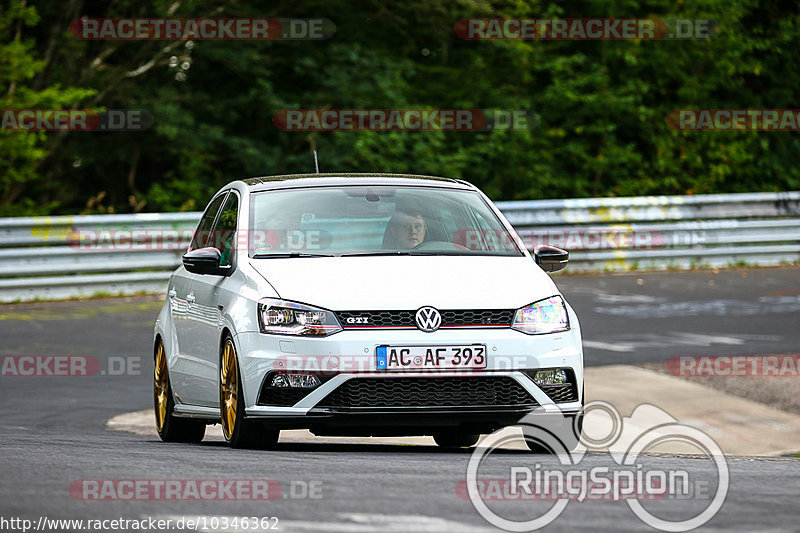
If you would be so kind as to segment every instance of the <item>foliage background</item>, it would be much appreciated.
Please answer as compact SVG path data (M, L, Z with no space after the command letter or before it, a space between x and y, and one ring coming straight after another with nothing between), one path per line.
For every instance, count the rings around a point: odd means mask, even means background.
M798 108L800 12L795 1L705 0L694 2L614 0L456 0L249 1L241 0L7 0L0 8L0 108L141 108L155 117L153 127L143 132L26 133L0 131L0 216L112 212L198 210L221 185L239 177L312 171L311 142L317 146L323 171L382 171L436 174L468 179L499 200L547 198L789 190L800 188L800 136L793 132L677 132L666 127L667 111L682 108ZM326 17L336 22L336 35L327 41L79 41L66 31L70 21L80 17ZM472 108L531 109L539 115L539 126L531 131L457 132L378 132L286 133L273 126L272 115L281 108ZM715 39L698 41L463 41L452 31L456 20L469 17L603 17L708 18L716 20L722 33Z

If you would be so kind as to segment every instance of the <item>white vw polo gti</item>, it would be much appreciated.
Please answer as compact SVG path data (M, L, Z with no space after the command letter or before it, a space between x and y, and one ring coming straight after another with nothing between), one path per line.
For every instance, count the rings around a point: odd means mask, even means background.
M164 441L199 442L207 424L221 423L226 440L233 447L271 448L277 444L280 430L307 428L317 435L405 436L430 435L444 447L472 446L482 434L516 423L525 415L565 414L579 436L583 410L583 354L578 319L546 272L564 268L568 252L542 245L531 256L514 230L495 205L473 185L458 179L392 174L307 174L247 179L229 183L210 200L180 266L169 280L167 296L154 327L154 405L157 430Z

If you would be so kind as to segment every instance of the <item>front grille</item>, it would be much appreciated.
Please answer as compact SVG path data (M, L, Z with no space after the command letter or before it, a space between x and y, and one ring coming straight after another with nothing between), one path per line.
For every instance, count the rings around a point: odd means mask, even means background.
M504 376L496 377L482 376L481 377L403 378L352 378L327 395L317 406L332 408L383 408L406 407L518 407L539 405L515 379Z
M340 323L344 329L390 328L416 328L415 316L416 311L397 310L399 311L340 311L336 313ZM454 327L510 327L516 310L489 310L441 310L442 320L441 328Z
M415 311L341 311L336 313L340 323L344 329L364 327L415 327ZM356 323L348 323L348 318L359 319Z
M516 310L446 310L441 312L443 326L452 325L456 326L463 325L498 326L510 326Z

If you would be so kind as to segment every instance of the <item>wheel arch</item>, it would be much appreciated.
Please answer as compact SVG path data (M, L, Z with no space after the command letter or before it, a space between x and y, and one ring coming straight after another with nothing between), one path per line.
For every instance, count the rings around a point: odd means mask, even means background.
M163 338L161 332L157 332L155 335L153 345L153 359L155 362L157 348L159 343L163 343Z
M225 340L229 335L234 342L234 348L235 344L234 336L230 328L226 324L222 329L220 333L218 348L219 356L219 361L221 364L222 352L224 346Z

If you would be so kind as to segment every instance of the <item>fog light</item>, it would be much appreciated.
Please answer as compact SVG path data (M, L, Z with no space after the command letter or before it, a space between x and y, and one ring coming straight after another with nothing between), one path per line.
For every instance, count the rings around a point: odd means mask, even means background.
M542 386L563 384L567 382L567 375L564 369L556 369L554 370L543 370L537 371L534 375L534 380L536 384Z
M319 386L321 382L316 375L308 374L275 374L270 381L269 386L277 388L285 388L289 387L300 388L313 388Z
M291 387L286 376L282 374L277 374L272 377L269 386L278 388Z

